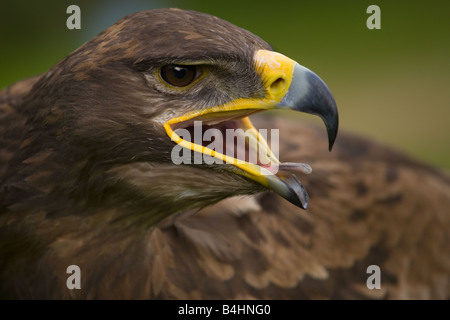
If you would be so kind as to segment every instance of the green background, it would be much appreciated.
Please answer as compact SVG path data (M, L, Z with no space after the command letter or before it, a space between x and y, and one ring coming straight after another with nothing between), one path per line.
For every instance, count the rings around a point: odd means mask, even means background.
M32 2L19 0L0 3L0 88L26 77L45 71L69 53L126 14L146 9L162 7L176 7L206 12L220 17L249 30L266 40L278 51L290 57L314 71L325 81L333 93L339 107L341 128L359 133L398 148L418 158L441 167L450 169L450 130L448 124L450 117L450 1L366 1L362 0L344 1L250 1L246 0L228 1L40 1ZM81 7L81 30L67 30L66 25L66 9L71 3ZM366 26L367 15L366 10L371 3L381 7L381 30L369 30ZM300 115L310 121L317 121L312 117Z

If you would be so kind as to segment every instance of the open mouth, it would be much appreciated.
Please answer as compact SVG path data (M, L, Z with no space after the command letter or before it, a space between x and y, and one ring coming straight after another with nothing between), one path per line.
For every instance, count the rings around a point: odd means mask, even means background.
M275 173L274 171L279 163L278 157L272 152L267 143L267 130L262 134L253 126L248 116L249 115L256 112L256 110L243 110L239 112L230 111L211 113L195 117L186 121L175 123L171 126L173 133L183 137L184 143L188 145L190 150L200 150L204 154L215 158L215 163L226 163L235 165L253 164Z
M215 164L225 163L234 165L242 170L241 174L250 178L268 187L269 183L265 177L275 175L283 179L287 174L297 173L310 174L312 169L309 165L301 163L280 163L278 156L278 139L271 139L270 148L267 139L267 129L263 134L255 128L248 117L251 114L261 111L261 109L240 109L223 111L207 110L202 114L195 113L172 119L164 124L167 133L175 143L183 147L202 154L207 157L215 158Z

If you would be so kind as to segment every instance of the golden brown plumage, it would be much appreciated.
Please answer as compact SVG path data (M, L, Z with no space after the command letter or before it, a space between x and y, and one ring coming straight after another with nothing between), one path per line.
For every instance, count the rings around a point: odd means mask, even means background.
M231 172L185 166L182 172L167 160L167 151L174 145L157 124L146 125L159 111L141 103L155 100L157 93L141 85L140 70L131 72L119 65L105 63L103 67L91 63L102 60L102 55L121 54L122 43L107 37L105 33L44 75L25 80L3 90L0 94L1 165L0 222L0 298L125 298L214 299L259 298L269 299L376 298L404 299L417 298L448 298L450 287L450 255L448 249L450 238L450 178L446 173L413 160L394 150L348 133L340 133L332 152L328 153L328 140L323 131L313 126L282 118L252 117L256 128L280 128L280 160L286 162L305 162L313 166L312 174L299 176L311 197L306 213L273 192L239 196L263 190L262 186ZM217 45L209 57L207 51L201 51L204 59L223 55L241 42L251 40L256 47L265 45L257 37L244 32L231 47ZM73 264L79 265L82 273L82 289L68 290L66 267ZM381 289L370 290L366 287L367 269L372 264L381 268ZM196 189L204 199L177 201L163 195ZM141 47L132 45L122 53L126 59L142 59ZM192 30L184 34L187 40L198 39L206 41ZM111 28L110 36L119 36L121 24ZM183 11L168 11L175 17L183 17ZM249 83L239 94L251 94ZM239 92L232 86L225 89L229 94ZM107 81L107 91L97 80ZM157 51L162 54L168 38ZM124 61L108 55L110 61ZM223 94L215 99L230 99ZM165 101L174 106L178 100ZM99 50L94 41L102 43Z

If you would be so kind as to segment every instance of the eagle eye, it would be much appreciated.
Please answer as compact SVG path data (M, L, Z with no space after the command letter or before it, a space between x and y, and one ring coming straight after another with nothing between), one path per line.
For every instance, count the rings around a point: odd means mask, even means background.
M164 66L160 69L160 74L161 78L171 86L180 87L185 87L192 83L196 79L197 75L197 66L193 65L176 65L172 64Z

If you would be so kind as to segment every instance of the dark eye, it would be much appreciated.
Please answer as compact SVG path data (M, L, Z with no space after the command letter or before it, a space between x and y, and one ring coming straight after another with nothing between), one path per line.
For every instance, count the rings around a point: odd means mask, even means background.
M193 82L196 78L197 74L197 66L189 65L166 65L161 68L160 73L161 76L164 81L173 86L179 87L183 87L187 86Z

